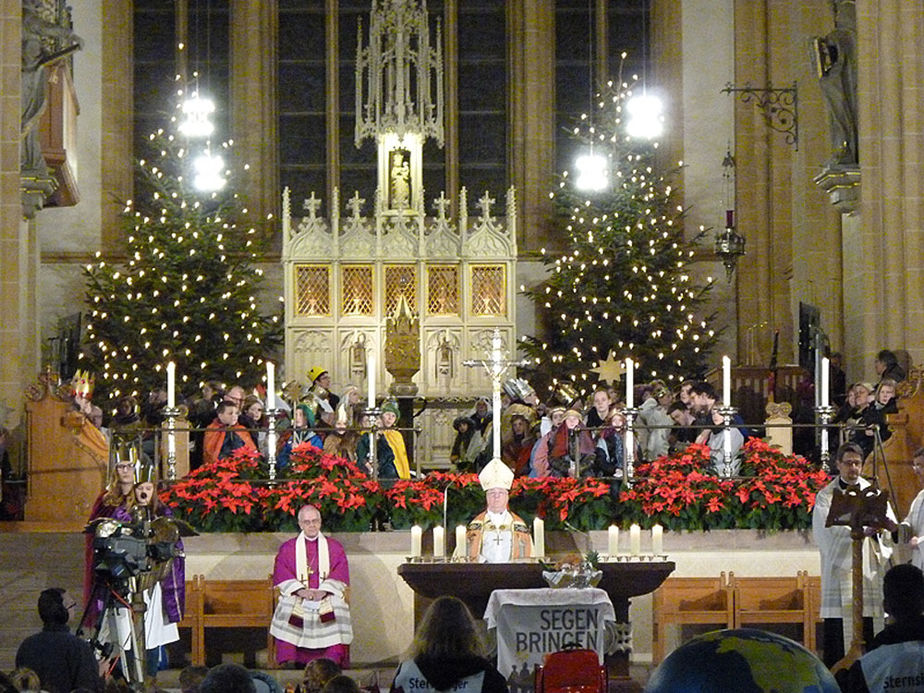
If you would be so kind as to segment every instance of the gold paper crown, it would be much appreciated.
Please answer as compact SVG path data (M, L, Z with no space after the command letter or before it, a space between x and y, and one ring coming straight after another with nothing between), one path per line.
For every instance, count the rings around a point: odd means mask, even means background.
M73 394L75 397L79 396L87 400L91 400L95 384L95 379L93 374L89 371L76 370L72 380L73 386Z

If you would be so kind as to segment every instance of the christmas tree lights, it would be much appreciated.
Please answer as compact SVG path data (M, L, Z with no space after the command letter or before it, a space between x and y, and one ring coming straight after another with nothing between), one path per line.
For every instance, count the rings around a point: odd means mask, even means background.
M572 135L608 160L609 184L597 192L578 186L574 176L565 170L555 191L550 194L559 210L568 243L561 254L541 253L549 272L545 282L523 291L535 302L543 336L525 337L521 346L534 363L536 378L546 378L551 389L564 380L585 393L598 385L594 371L613 359L634 358L640 381L658 378L670 382L704 373L707 354L718 339L712 316L698 315L713 280L697 283L687 266L705 229L688 239L684 237L683 207L678 204L670 181L678 170L660 171L656 157L657 142L632 138L625 130L626 103L632 95L632 84L610 82L596 100L594 117L583 116Z
M262 273L253 263L263 244L235 188L235 175L227 171L213 172L228 184L209 193L195 189L189 163L194 156L181 136L159 129L148 137L152 157L136 162L136 199L125 202L122 217L125 227L125 261L112 265L100 251L96 262L85 267L86 297L90 317L80 358L80 368L94 372L100 397L141 396L164 384L166 363L175 362L180 391L191 395L205 380L256 385L265 371L265 361L281 342L282 326L280 316L262 316L255 301L263 280ZM224 143L221 149L227 153L231 143Z

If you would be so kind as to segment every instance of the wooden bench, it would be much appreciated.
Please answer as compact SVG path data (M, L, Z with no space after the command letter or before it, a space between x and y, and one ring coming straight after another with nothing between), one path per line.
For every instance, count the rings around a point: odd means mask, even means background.
M268 633L275 605L275 594L272 576L262 580L206 580L203 575L197 575L186 583L186 614L177 626L191 629L191 660L194 665L205 665L206 655L205 635L208 628L240 628L253 627L266 628L267 634L268 666L275 664L274 638Z
M803 645L814 652L817 647L816 629L819 622L820 590L820 578L800 570L795 577L739 577L732 573L713 578L668 578L654 594L653 607L653 663L658 664L668 652L667 633L669 627L693 624L713 625L717 628L733 628L781 623L801 624Z
M716 578L669 578L654 592L653 629L653 664L659 663L666 654L667 628L672 625L701 624L714 625L718 628L732 628L734 622L733 599L725 573Z

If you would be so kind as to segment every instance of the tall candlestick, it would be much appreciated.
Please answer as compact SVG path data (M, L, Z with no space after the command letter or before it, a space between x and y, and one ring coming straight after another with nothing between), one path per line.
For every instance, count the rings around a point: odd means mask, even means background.
M652 554L657 556L663 554L663 527L656 523L652 528L651 532L652 550Z
M634 361L631 357L625 358L626 382L626 404L627 408L634 408Z
M830 389L829 380L830 361L828 357L823 357L821 364L821 406L825 407L829 406L829 387Z
M495 383L492 396L492 459L500 459L501 453L501 394L499 384Z
M617 555L618 553L619 528L615 525L610 525L608 529L608 555L612 557Z
M727 407L731 407L731 360L729 356L726 355L722 357L722 391L723 405Z
M446 553L445 536L445 528L442 526L437 526L433 528L433 555L436 557L445 557Z
M422 529L418 524L411 527L411 557L416 558L422 556Z
M457 525L455 532L455 556L464 556L467 554L466 537L466 527L463 525Z
M275 365L273 362L267 361L266 365L267 373L267 389L266 406L267 410L274 409L275 407Z
M534 554L536 557L541 558L545 556L544 529L544 522L540 517L535 517L533 523L533 534Z
M376 401L376 374L377 370L376 353L373 351L369 353L367 361L367 407L371 409L375 407Z
M640 527L637 523L630 526L630 554L634 556L640 555L641 551L641 534Z
M175 363L171 361L166 365L167 383L167 407L172 409L176 407L175 386Z

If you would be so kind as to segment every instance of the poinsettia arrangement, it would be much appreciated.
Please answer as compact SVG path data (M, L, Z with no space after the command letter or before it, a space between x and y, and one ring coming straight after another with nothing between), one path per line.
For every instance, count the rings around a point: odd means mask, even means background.
M574 528L583 531L637 523L647 528L657 523L669 529L703 530L728 528L799 529L810 528L815 495L827 481L827 475L802 457L783 454L763 441L754 439L744 443L740 478L722 479L709 472L710 458L708 446L691 445L686 451L637 466L635 483L629 489L610 479L516 478L510 492L510 509L528 521L543 516L548 530ZM366 531L389 524L396 529L464 524L485 508L484 496L476 474L432 472L418 479L375 482L349 460L329 455L307 443L293 449L289 466L271 483L266 466L256 455L240 451L230 459L203 466L166 488L160 497L181 517L203 532L294 531L296 512L307 502L320 507L327 531Z

